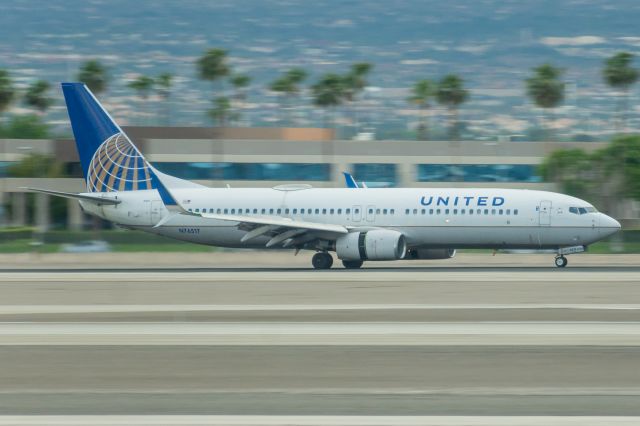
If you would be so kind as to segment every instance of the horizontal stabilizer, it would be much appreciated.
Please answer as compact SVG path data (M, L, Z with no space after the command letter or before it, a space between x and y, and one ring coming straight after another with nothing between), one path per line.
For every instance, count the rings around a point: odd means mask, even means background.
M42 189L36 188L24 187L21 189L25 189L31 192L37 192L55 196L86 201L91 202L102 205L114 205L119 204L123 201L116 199L117 196L113 197L105 197L100 195L83 193L82 194L65 192Z

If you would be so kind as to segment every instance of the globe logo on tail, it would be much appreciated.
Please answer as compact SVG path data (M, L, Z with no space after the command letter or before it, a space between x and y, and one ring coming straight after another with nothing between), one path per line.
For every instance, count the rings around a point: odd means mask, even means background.
M124 134L116 133L103 142L95 152L88 167L87 180L87 187L89 192L107 192L152 189L151 174L149 165L136 148Z

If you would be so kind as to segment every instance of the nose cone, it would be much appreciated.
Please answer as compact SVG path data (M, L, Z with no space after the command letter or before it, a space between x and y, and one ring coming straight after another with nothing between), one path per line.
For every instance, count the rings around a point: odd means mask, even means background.
M603 214L600 220L600 231L602 236L606 236L613 235L621 229L621 225L618 221L611 217Z

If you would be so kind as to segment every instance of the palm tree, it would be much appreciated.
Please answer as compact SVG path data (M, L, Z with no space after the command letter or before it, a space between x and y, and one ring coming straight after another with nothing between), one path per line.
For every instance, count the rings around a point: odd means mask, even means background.
M411 103L417 105L420 112L420 120L417 131L417 140L428 140L428 110L430 106L430 99L436 95L436 88L433 82L427 79L422 79L415 83L411 90L411 95L407 100Z
M200 79L214 83L217 81L221 82L220 90L222 93L222 79L231 73L226 61L228 52L226 50L218 48L210 48L197 60L197 66L199 77Z
M355 132L358 133L358 123L356 103L357 97L365 88L368 84L367 77L373 67L371 63L361 62L352 64L349 72L344 77L344 95L345 99L349 105L353 105L354 124Z
M81 67L77 77L79 81L85 83L90 90L96 95L105 91L108 83L108 77L106 68L97 60L88 60Z
M535 105L548 111L558 106L564 99L565 83L560 79L564 71L549 64L544 64L533 69L534 75L525 81L528 95ZM547 138L550 138L549 129L545 128L547 134Z
M293 98L299 95L301 89L299 85L307 78L307 73L304 69L298 68L292 68L283 75L272 82L269 87L271 91L278 93L279 103L281 106L281 110L292 108ZM291 118L289 113L288 122L291 123Z
M37 110L40 114L44 114L54 101L46 95L50 88L50 84L44 80L38 80L30 85L27 90L24 97L24 102L29 106Z
M619 90L624 95L619 98L616 109L618 118L617 123L618 131L626 129L626 113L630 88L638 79L639 75L638 70L630 66L635 56L627 52L620 52L605 61L605 65L603 69L603 76L606 83L615 90Z
M164 121L165 125L170 125L170 109L169 98L171 94L171 90L173 83L173 74L169 73L162 73L156 77L155 81L155 85L156 91L162 101L164 113Z
M218 97L213 101L214 107L208 111L209 117L217 123L219 127L224 127L228 121L236 119L236 115L232 111L232 107L229 98L225 97Z
M134 80L128 83L127 86L132 89L135 90L138 96L142 101L144 110L146 105L148 98L152 91L155 83L154 79L148 76L141 75Z
M459 106L465 102L468 98L469 94L468 90L464 89L464 81L458 76L454 74L450 74L445 76L439 81L436 93L436 97L439 104L443 105L448 109L450 121L449 128L449 136L450 140L458 140L459 136L459 123L458 114Z
M239 119L241 115L240 112L244 105L247 95L245 89L249 86L251 82L251 78L247 75L243 74L234 74L230 79L231 84L234 88L234 99L238 110L236 113L237 118Z
M318 82L311 87L313 95L313 101L314 105L325 109L325 122L324 126L328 128L329 117L335 108L342 104L344 97L344 77L334 73L329 73L322 76Z
M13 83L7 71L3 69L0 69L0 114L6 111L15 97L15 90L13 86Z

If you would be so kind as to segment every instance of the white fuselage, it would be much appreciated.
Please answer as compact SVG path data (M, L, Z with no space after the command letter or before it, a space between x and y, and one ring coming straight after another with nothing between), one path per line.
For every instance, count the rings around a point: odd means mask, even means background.
M278 216L302 221L341 225L349 229L367 230L380 228L396 230L404 234L408 248L512 248L557 249L562 247L585 246L615 233L621 227L613 218L595 211L589 203L573 197L551 192L507 189L409 188L375 189L291 189L198 188L174 189L174 195L184 208L197 212L263 217ZM264 236L242 243L241 239L247 233L233 222L173 213L166 209L157 190L117 192L121 204L98 206L80 201L87 211L126 227L135 228L181 240L214 246L264 248L270 237ZM160 226L154 227L167 215L173 215Z

